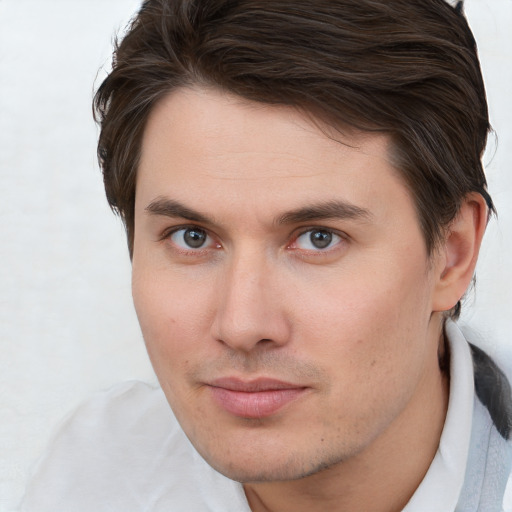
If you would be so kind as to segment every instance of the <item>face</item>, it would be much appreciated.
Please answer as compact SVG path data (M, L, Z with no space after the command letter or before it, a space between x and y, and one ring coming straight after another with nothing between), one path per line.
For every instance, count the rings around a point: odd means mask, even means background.
M152 364L174 413L197 450L212 466L232 479L246 482L295 479L351 459L367 450L414 407L437 368L437 338L431 324L435 265L428 258L412 200L388 158L389 142L385 135L348 133L335 140L293 109L252 103L211 90L185 89L173 92L156 106L145 129L136 192L132 295Z

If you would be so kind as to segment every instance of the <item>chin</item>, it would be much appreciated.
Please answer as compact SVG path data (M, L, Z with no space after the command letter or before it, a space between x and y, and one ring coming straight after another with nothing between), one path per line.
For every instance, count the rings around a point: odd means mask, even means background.
M299 453L295 448L294 453L280 453L275 450L264 450L253 448L242 453L238 451L233 455L228 449L223 454L199 452L209 465L229 479L243 483L252 483L286 481L297 480L308 477L342 463L343 459L339 454L330 454L316 451L315 455L311 453Z

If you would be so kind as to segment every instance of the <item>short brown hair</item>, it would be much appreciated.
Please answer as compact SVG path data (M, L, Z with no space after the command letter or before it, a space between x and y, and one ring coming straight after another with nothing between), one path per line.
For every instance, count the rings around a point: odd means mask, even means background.
M109 203L122 217L127 231L130 254L133 248L135 186L143 131L149 114L157 101L176 88L197 85L212 86L256 102L294 106L335 127L349 126L364 130L385 132L391 136L397 166L414 199L427 249L430 254L468 193L476 191L486 198L490 211L494 211L481 162L489 128L486 97L474 38L459 5L456 9L443 0L240 0L148 0L143 4L122 41L116 45L112 71L99 88L94 99L95 115L101 126L98 153Z

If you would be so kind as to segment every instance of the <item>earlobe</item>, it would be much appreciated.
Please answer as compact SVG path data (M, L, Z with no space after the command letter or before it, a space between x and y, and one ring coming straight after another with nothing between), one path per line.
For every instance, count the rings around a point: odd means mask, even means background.
M454 307L467 290L473 277L481 243L488 220L488 209L484 198L478 192L467 195L456 217L448 227L445 239L440 248L436 273L436 284L434 292L432 310L437 311L447 311Z

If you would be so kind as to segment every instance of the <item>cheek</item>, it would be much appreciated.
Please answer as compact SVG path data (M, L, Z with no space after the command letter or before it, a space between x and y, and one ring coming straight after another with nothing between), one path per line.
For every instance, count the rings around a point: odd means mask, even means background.
M407 404L424 372L427 333L429 321L427 283L416 276L415 281L407 281L412 276L392 277L366 274L365 278L339 280L345 285L337 285L324 289L324 294L314 294L317 298L304 307L305 316L298 351L314 361L329 377L328 389L320 406L323 413L317 416L323 419L325 428L339 432L339 425L343 425L348 437L359 433L371 437L393 419Z
M190 357L197 351L198 345L202 344L209 332L210 313L212 309L207 288L198 292L196 288L201 285L164 272L142 269L139 265L134 265L132 277L132 291L135 308L149 355L155 370L159 378L165 377L162 373L172 374L182 366L184 370Z
M426 346L419 340L426 339L430 316L430 287L423 258L418 258L416 262L399 262L386 265L381 260L379 265L361 265L361 272L343 272L343 276L333 276L325 281L317 280L314 288L304 295L312 298L301 307L304 313L303 328L303 349L314 350L314 356L323 358L333 374L344 374L360 382L370 375L376 379L402 371L407 374L413 371L410 367L420 368ZM314 348L308 345L308 340L317 338Z

